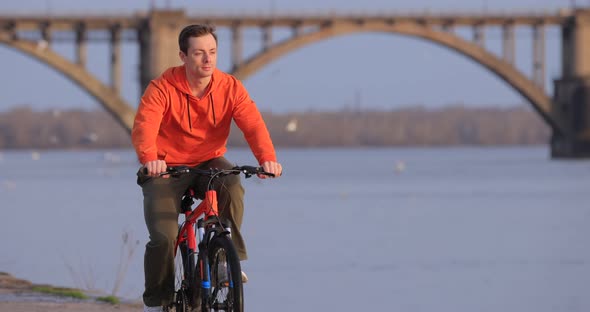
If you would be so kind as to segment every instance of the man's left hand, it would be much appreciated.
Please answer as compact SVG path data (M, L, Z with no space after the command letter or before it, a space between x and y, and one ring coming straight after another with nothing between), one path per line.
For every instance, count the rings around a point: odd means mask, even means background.
M267 161L262 164L263 170L269 173L274 173L275 177L276 178L280 177L282 173L282 167L280 163L272 161ZM263 175L258 175L259 178L264 179L268 177L269 176Z

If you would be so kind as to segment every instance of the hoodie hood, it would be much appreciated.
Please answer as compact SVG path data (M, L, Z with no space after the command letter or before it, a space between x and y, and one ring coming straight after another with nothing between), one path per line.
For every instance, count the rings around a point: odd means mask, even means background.
M171 85L179 91L192 97L192 93L186 75L186 70L184 65L182 66L172 67L166 70L162 75L163 79L167 81ZM218 69L216 68L213 73L210 81L211 86L208 90L204 97L215 88L216 84L216 77L220 74Z
M193 127L193 119L191 116L191 101L197 100L197 98L193 96L186 74L186 69L184 65L182 66L174 67L170 68L163 73L162 78L178 91L184 95L186 102L186 106L187 122L189 126L189 130L192 131ZM209 114L213 116L214 125L216 124L216 120L213 96L214 85L216 80L214 77L217 70L216 68L211 77L210 83L201 99L208 98L210 107Z

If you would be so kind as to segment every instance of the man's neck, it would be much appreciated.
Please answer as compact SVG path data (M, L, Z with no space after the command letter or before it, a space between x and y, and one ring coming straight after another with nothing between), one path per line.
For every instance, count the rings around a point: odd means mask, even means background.
M208 77L198 78L191 76L187 71L186 75L190 89L191 89L192 95L201 98L204 94L211 80L211 76Z

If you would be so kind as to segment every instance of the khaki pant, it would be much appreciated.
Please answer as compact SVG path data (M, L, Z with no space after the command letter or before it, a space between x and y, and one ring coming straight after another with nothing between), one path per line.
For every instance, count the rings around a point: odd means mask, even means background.
M150 239L146 246L144 261L145 283L145 291L143 295L143 300L146 306L159 306L169 304L173 299L175 277L174 272L174 249L176 237L179 228L178 219L180 209L181 197L189 186L193 186L198 195L202 196L207 189L208 177L200 176L193 174L184 174L178 177L163 178L159 177L153 178L145 175L139 171L137 182L142 188L144 199L144 215ZM247 259L245 244L240 231L243 217L243 201L244 191L238 175L232 175L217 179L213 187L217 190L219 215L231 221L232 229L232 238L240 260ZM198 166L202 169L217 168L226 169L234 167L227 159L221 157L210 160Z

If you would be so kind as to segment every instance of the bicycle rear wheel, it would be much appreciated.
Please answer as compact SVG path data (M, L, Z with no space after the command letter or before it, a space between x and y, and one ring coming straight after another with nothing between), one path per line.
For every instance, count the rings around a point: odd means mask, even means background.
M208 252L211 269L211 296L209 302L210 311L220 311L243 312L243 289L240 262L233 244L230 238L226 236L218 236L210 243Z

